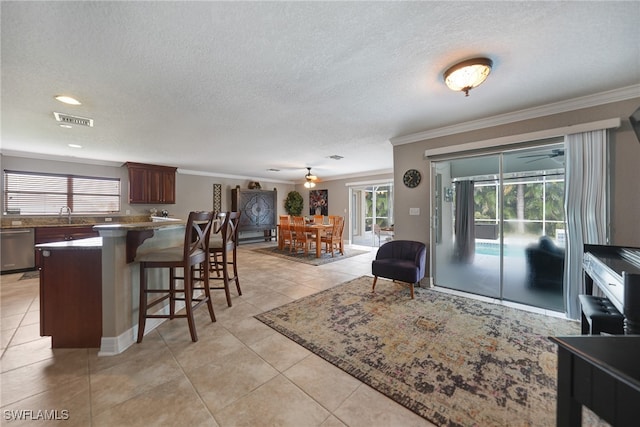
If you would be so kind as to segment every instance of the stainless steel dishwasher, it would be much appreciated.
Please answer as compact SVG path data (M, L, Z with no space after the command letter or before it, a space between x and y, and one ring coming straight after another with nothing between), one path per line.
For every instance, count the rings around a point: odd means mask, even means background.
M34 237L35 233L33 228L26 228L24 229L4 229L0 230L0 238L1 250L0 254L1 272L32 269L35 267L34 244Z

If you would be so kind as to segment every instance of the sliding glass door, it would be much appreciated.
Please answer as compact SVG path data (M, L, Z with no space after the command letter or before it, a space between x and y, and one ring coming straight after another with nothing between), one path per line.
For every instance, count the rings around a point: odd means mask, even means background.
M393 184L389 182L378 184L372 184L353 187L350 189L351 211L351 243L364 246L379 246L387 240L391 240L393 236Z
M449 159L432 163L435 183L433 204L434 224L433 242L434 268L434 283L439 286L557 311L563 311L564 219L563 205L564 197L563 145L547 145L489 155Z

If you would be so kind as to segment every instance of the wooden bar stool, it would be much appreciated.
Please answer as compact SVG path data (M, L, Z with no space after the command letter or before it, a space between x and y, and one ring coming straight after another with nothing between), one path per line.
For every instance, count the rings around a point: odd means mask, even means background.
M206 302L212 323L216 321L209 290L205 286L204 295L194 298L193 293L194 273L197 265L204 275L203 279L207 284L209 275L208 262L208 247L213 218L213 212L191 212L186 225L184 242L182 246L163 249L143 254L136 258L140 265L140 295L138 332L137 343L141 342L144 337L146 318L187 318L192 341L198 341L193 314L193 310ZM168 268L170 272L169 287L160 289L150 288L147 282L147 270L151 268ZM147 310L168 299L169 301L169 314L149 314ZM175 314L175 308L176 300L185 301L185 314ZM175 268L182 268L184 273L182 278L175 275ZM148 294L165 294L149 302ZM179 280L183 280L183 288L177 288L175 283ZM182 298L177 297L178 294L183 294Z
M210 261L210 272L216 271L216 277L209 277L209 283L213 280L220 280L224 283L220 286L213 286L209 285L209 289L216 290L224 290L228 306L232 307L229 285L230 281L234 281L239 295L242 295L237 268L237 247L239 224L241 212L227 212L218 214L218 226L215 233L210 239L209 247ZM233 276L229 275L229 267L232 266Z

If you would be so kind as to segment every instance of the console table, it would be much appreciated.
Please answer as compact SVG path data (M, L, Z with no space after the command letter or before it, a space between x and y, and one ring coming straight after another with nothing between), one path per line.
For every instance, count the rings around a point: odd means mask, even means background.
M612 425L621 427L638 425L638 406L640 402L640 336L625 336L589 336L549 337L558 347L557 410L557 427L578 427L582 425L582 405L589 408L600 417Z

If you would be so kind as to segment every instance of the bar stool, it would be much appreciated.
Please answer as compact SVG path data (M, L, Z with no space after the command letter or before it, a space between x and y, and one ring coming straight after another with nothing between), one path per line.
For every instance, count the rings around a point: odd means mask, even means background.
M192 341L198 341L193 314L193 310L206 302L212 323L216 321L208 288L204 288L204 295L194 298L193 294L194 268L199 265L204 274L204 280L208 282L208 247L213 218L213 212L190 212L186 226L184 242L182 246L163 249L140 255L135 259L140 265L140 295L138 332L137 343L141 342L144 335L146 318L187 318ZM148 287L147 272L151 268L169 268L170 276L168 288L157 289ZM169 314L149 314L147 310L168 299L169 301ZM185 301L186 314L175 314L175 301ZM148 303L148 294L166 294L160 297ZM175 273L175 268L183 268L184 277L178 277ZM176 280L183 280L183 288L176 288ZM177 297L178 294L183 294L182 298Z
M210 261L210 272L216 271L216 277L209 277L209 283L213 280L222 280L223 284L220 286L213 286L209 285L209 289L216 290L224 289L228 306L232 307L229 285L230 281L234 281L239 295L242 295L237 268L237 246L239 223L241 215L240 211L236 212L227 212L218 214L219 223L215 234L210 239L209 247ZM233 272L232 276L229 275L229 266L232 266Z

